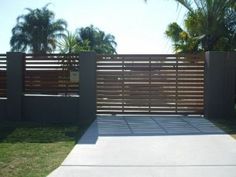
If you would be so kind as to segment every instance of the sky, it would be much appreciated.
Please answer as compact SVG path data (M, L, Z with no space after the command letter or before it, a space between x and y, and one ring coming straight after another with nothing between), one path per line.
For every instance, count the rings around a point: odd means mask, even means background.
M186 10L180 6L173 0L148 0L148 4L143 1L145 0L1 0L0 7L0 53L4 53L10 50L9 42L11 37L11 30L16 24L16 19L19 15L28 13L25 8L40 8L48 3L52 3L47 7L55 13L55 18L57 19L61 18L67 21L69 31L74 32L77 28L89 26L91 24L100 29L115 36L115 39L118 45L116 49L119 54L167 54L173 52L171 42L165 35L164 33L169 23L176 22L183 26L183 20Z

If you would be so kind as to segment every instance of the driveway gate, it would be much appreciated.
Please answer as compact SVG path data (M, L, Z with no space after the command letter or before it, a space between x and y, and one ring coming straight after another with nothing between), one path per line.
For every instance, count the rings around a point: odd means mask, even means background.
M204 89L204 55L97 55L97 113L110 113L114 114L131 113L173 114L203 114L204 103L203 99Z

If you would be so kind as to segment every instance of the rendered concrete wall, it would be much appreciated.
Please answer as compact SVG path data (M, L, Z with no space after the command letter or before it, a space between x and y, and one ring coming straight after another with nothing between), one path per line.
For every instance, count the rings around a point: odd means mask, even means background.
M8 52L7 55L7 103L7 112L8 120L14 120L18 121L23 120L22 113L22 99L23 89L24 69L24 61L25 55L24 53L16 52Z
M223 119L232 118L235 116L234 109L235 84L236 58L236 52L207 52L206 55L205 79L205 116L212 119L217 118L225 118Z
M24 96L23 99L23 115L24 119L29 121L50 122L78 122L79 120L79 97L68 97L48 96Z
M80 96L80 122L84 124L90 124L96 117L96 53L94 52L84 52L79 55L80 60L80 70L79 68L80 74L80 88L79 92Z
M0 99L0 120L6 120L7 118L7 105L6 107L7 102L6 104L7 100L5 99Z

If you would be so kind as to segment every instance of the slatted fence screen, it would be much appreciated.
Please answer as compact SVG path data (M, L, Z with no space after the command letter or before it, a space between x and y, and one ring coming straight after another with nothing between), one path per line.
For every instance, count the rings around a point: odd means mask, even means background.
M79 89L79 81L74 82L70 80L71 71L78 71L79 65L79 59L78 55L62 54L57 54L37 55L33 55L27 54L25 60L25 67L24 90L25 94L37 94L60 95L78 95Z
M7 65L6 60L6 55L4 54L0 54L0 97L6 97L6 63Z
M97 55L97 113L142 113L165 114L203 114L204 104L203 98L204 90L204 55Z

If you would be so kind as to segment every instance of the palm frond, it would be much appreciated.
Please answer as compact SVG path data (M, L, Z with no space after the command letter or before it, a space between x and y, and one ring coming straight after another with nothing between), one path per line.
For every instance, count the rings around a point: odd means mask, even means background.
M67 27L67 22L61 19L55 20L55 14L47 8L50 4L50 3L39 9L33 9L27 8L28 13L26 14L21 15L17 18L17 22L16 26L12 29L12 37L10 41L11 47L12 45L12 50L25 50L29 49L31 51L35 53L41 53L52 52L56 47L56 42L57 38L61 38L65 35L64 33Z

